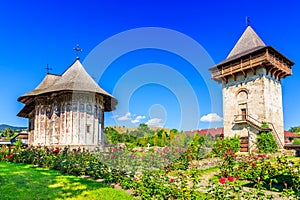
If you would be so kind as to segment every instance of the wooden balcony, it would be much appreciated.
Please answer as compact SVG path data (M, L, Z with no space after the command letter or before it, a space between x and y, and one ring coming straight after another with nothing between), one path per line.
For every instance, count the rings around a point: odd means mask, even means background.
M212 72L212 79L213 79L219 82L223 81L227 82L228 78L231 77L235 80L238 73L243 74L244 77L247 77L247 72L252 71L255 75L257 67L261 66L266 68L268 74L277 79L285 78L287 76L291 75L292 73L291 67L294 63L288 59L272 47L266 47L255 50L254 52L249 52L244 55L240 55L239 57L229 59L222 62L209 70Z

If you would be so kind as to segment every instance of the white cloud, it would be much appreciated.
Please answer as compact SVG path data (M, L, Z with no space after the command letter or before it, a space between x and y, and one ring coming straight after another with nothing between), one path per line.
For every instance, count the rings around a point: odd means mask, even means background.
M128 111L125 115L118 118L117 119L117 120L122 121L126 121L131 120L131 113L129 112Z
M215 113L209 113L209 114L202 116L200 119L201 122L219 122L223 120L224 119L217 114Z
M136 120L141 120L146 118L146 116L138 116L137 115Z
M131 120L131 123L139 123L141 120L147 118L144 116L136 116L135 118Z
M145 123L149 126L162 127L163 123L162 124L162 119L157 118L153 118L149 120Z
M117 118L117 120L122 121L131 121L131 123L139 123L141 120L146 118L146 116L136 116L136 114L133 114L133 115L129 112L127 113L123 116Z

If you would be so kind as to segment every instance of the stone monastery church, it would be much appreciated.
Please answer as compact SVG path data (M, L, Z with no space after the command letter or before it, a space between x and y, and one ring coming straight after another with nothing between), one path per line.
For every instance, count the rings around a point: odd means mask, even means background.
M273 134L280 148L284 148L284 128L282 102L282 91L281 80L286 77L292 74L291 67L295 64L272 46L267 46L250 26L248 26L225 60L214 66L210 70L212 74L212 79L222 84L224 129L224 136L230 137L237 135L241 137L241 151L253 151L256 147L256 136L262 131L271 131ZM61 147L69 145L71 148L82 147L89 149L100 148L104 145L104 112L111 111L115 109L118 102L115 98L99 87L97 83L89 76L77 58L74 63L61 75L47 74L43 81L32 91L18 98L19 101L25 104L24 108L17 115L29 119L29 145L43 145Z
M32 91L18 98L18 101L25 104L24 108L16 115L29 119L29 145L37 146L42 145L59 147L68 146L72 148L83 147L87 149L102 148L104 140L104 112L110 111L114 110L117 104L117 100L105 91L91 78L77 58L73 64L61 75L47 74L41 83Z

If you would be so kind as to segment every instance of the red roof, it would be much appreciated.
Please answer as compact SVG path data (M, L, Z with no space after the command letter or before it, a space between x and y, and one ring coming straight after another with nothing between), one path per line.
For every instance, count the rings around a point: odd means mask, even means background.
M204 129L192 131L186 131L185 133L189 135L193 135L197 133L200 135L204 135L203 136L207 135L211 135L213 137L220 136L218 135L224 134L224 128L222 127L220 128L216 128Z
M287 138L300 138L300 135L298 134L293 133L288 131L284 131L284 137Z

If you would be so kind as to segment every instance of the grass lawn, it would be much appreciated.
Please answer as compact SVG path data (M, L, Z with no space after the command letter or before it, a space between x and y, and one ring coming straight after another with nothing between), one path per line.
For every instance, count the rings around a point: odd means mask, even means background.
M120 199L125 200L130 199L134 199L133 197L120 190L116 190L105 184L97 182L92 180L69 175L65 175L53 170L49 170L41 168L33 168L32 165L17 164L13 163L0 162L0 200L13 199L23 200L52 199L69 199L67 200L76 199L90 199L88 200L99 199L103 200Z

